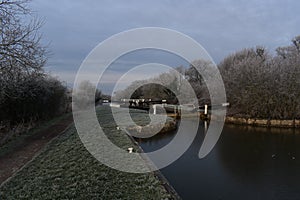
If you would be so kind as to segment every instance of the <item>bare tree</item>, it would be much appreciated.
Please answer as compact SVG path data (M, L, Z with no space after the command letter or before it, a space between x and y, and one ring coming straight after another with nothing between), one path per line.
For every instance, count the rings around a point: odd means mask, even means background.
M0 85L1 89L0 98L0 102L10 94L8 92L11 87L16 87L17 83L21 80L30 78L32 76L43 76L42 69L46 61L47 52L45 47L41 46L38 31L42 24L40 20L33 16L27 6L29 0L2 0L0 3ZM11 94L10 92L11 98L19 98L18 93Z
M292 39L292 45L283 47L276 48L277 55L273 56L269 55L267 51L263 48L258 47L255 49L245 49L227 57L221 62L219 66L226 88L227 98L231 105L229 112L230 114L239 115L245 117L267 118L278 119L291 119L300 118L300 106L299 102L300 96L300 53L298 49L300 42L300 38L299 36Z
M0 68L1 72L5 72L11 75L17 73L21 71L25 71L30 74L32 71L41 70L44 65L46 61L46 48L40 45L40 35L37 33L42 24L42 22L31 14L30 10L25 7L29 1L27 0L19 0L14 1L2 0L0 3L0 48ZM27 17L26 22L24 19L26 15ZM27 20L29 23L26 23ZM28 20L29 16L30 20Z
M250 48L252 49L245 49L236 53L231 55L224 59L224 61L219 64L219 68L221 72L224 82L226 90L228 100L231 104L230 113L237 113L241 114L245 116L255 116L259 117L263 113L261 109L263 106L264 110L268 104L267 100L268 100L271 94L266 91L265 88L273 85L269 82L272 75L270 62L270 58L265 50L261 48L255 48L257 49Z
M193 61L188 69L187 69L185 74L187 79L193 88L197 96L198 100L201 105L204 104L209 104L210 102L210 97L207 86L204 79L200 73L198 72L200 72L209 76L213 76L213 74L211 75L209 70L207 69L212 69L211 62L206 60L200 59Z
M39 29L43 23L38 18L33 15L27 6L30 0L0 0L0 89L0 123L15 124L21 121L25 122L34 118L38 119L52 117L61 113L65 106L66 100L66 87L59 81L49 76L42 71L47 58L47 52L45 47L41 45L40 38Z
M92 104L94 104L98 102L102 97L102 93L101 92L96 86L89 81L85 80L86 81L82 81L79 85L73 92L73 102L76 109L84 109L88 107Z

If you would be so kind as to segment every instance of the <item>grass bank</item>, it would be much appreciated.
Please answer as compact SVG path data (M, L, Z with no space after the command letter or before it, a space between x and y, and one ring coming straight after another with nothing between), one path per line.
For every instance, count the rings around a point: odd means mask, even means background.
M89 154L81 142L77 134L74 126L71 126L64 134L53 140L47 146L37 157L0 188L0 199L172 199L172 197L161 184L161 182L155 177L153 173L139 174L124 173L110 168L102 164ZM110 113L106 107L100 107L97 111L101 113L99 120L105 132L113 142L121 148L127 149L132 143L125 133L123 135L121 130L117 130L113 120L112 121ZM136 119L141 119L137 115Z
M26 139L33 136L39 132L45 130L55 124L67 118L71 117L72 113L67 113L49 120L48 121L38 122L35 127L34 127L27 131L25 131L20 134L15 135L7 141L4 144L0 145L0 156L5 154L9 152L14 150L17 146L22 145Z

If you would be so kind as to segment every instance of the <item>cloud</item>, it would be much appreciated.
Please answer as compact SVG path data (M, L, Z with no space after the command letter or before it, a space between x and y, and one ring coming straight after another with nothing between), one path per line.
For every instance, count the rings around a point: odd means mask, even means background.
M44 33L43 41L46 45L51 41L50 48L53 54L50 58L46 69L60 75L62 79L68 82L72 80L71 76L75 74L81 63L91 50L99 43L112 35L122 31L138 27L153 26L169 28L174 29L190 36L200 43L207 50L217 63L219 62L226 56L233 52L246 47L252 47L258 45L262 45L273 51L278 46L288 45L293 37L300 34L299 27L300 16L297 11L300 6L300 1L274 1L268 0L264 1L258 0L248 1L244 0L240 1L226 0L198 1L181 1L177 0L171 1L166 0L158 1L148 1L134 0L129 2L120 0L113 1L105 0L101 1L91 0L82 1L60 0L55 0L51 1L33 1L31 5L38 15L45 19L45 24L41 31ZM115 65L114 71L124 71L122 67L118 68L119 65ZM173 66L178 66L174 60ZM133 58L127 62L134 62ZM147 56L143 56L144 59L147 60Z

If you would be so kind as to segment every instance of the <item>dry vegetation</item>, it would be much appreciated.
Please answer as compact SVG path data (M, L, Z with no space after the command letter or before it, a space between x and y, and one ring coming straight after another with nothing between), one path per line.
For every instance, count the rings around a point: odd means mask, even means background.
M69 103L67 95L67 88L58 80L46 74L43 69L47 59L47 49L41 45L39 30L42 24L41 20L34 16L27 7L29 1L25 0L16 0L12 1L2 0L0 4L0 95L0 144L5 142L7 138L11 138L14 135L19 134L33 127L37 121L48 119L61 114L66 111Z
M274 56L264 48L260 47L244 49L226 57L218 66L222 76L225 85L227 100L231 105L228 110L228 115L232 116L248 118L279 119L300 119L300 36L293 38L291 45L277 48ZM157 77L149 80L136 81L124 90L116 93L115 98L117 100L121 98L129 98L131 93L131 98L136 98L167 99L169 103L177 103L176 97L184 97L187 103L193 103L184 92L185 90L180 78L183 78L189 82L195 91L200 105L210 102L208 90L202 77L196 70L194 66L204 71L211 63L201 60L195 60L188 68L180 67L175 69L183 75L180 77L172 72L164 73ZM154 80L158 81L162 84L150 84ZM139 85L144 85L134 90Z
M229 114L244 117L272 119L300 119L300 73L300 35L292 40L293 43L289 46L277 48L276 55L272 55L263 48L261 47L245 49L227 57L219 66L226 88L227 98L231 105L229 109Z

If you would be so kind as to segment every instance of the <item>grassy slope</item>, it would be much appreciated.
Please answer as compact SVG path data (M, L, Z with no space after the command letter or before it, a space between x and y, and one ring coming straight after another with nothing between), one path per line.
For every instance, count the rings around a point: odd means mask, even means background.
M3 155L9 152L14 150L15 147L23 143L25 139L35 134L40 131L42 131L53 125L61 120L62 120L70 116L71 114L72 113L68 113L66 114L61 115L63 116L56 117L47 121L43 122L40 122L38 125L27 132L25 132L20 135L14 137L8 141L4 144L0 146L0 155Z
M94 158L87 151L83 146L76 133L76 129L72 126L63 135L52 141L38 157L8 182L0 188L0 199L94 199L164 199L170 197L160 183L158 179L154 177L153 173L141 174L133 174L121 172L110 168L100 163ZM122 148L126 148L133 145L126 135L115 129L115 125L110 118L109 113L104 106L98 111L103 113L100 122L108 132L110 138Z

